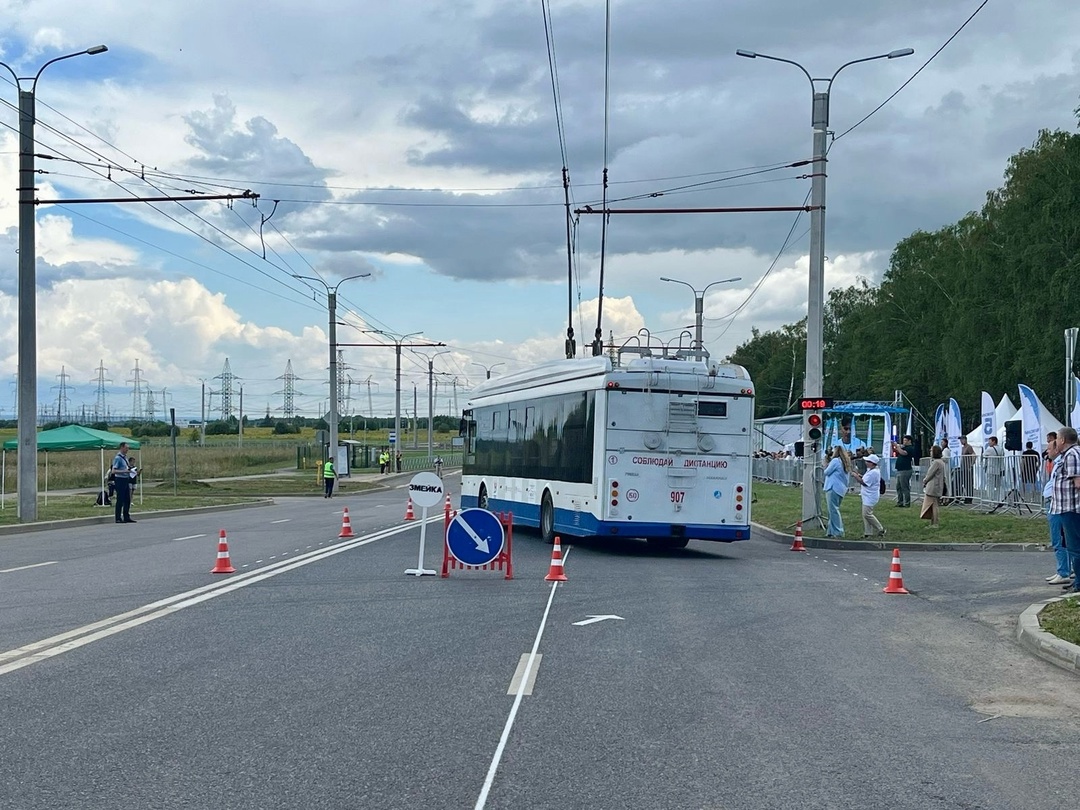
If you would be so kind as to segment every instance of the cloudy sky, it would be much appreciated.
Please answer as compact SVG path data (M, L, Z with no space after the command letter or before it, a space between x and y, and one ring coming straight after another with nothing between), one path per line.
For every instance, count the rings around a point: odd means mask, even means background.
M579 353L587 352L597 323L602 218L578 216L570 274L561 175L565 152L574 207L600 206L606 153L611 207L798 206L809 192L808 167L786 168L811 156L811 85L793 65L736 57L737 47L795 60L816 78L853 59L911 46L915 56L849 66L835 81L831 97L826 286L879 279L894 245L915 229L936 229L981 206L986 191L1000 184L1007 157L1033 142L1041 128L1074 128L1080 74L1080 6L1071 0L872 0L839 3L834 0L612 0L605 140L605 4L599 0L407 0L389 5L365 0L128 2L124 0L1 0L0 59L22 78L57 56L105 43L109 51L52 64L36 84L39 200L257 194L252 200L39 205L37 212L38 383L40 405L55 414L63 391L72 414L95 405L99 365L107 370L109 412L130 415L135 365L156 404L198 415L201 380L214 391L226 360L244 388L245 413L280 412L286 363L292 361L300 413L320 414L328 397L326 284L364 273L340 287L338 340L386 347L343 347L354 412L392 414L395 353L388 335L404 336L403 387L410 410L414 383L425 415L428 357L435 354L440 413L485 375L561 357L571 305ZM750 335L805 315L809 221L805 214L691 214L611 216L606 233L602 330L618 342L647 327L657 340L674 341L694 319L694 292L723 278L705 297L705 342L721 358ZM0 418L14 413L17 362L17 94L6 70L0 72L0 237ZM918 71L980 5L975 18L901 93L855 129L846 132ZM556 116L543 11L548 10L558 78Z

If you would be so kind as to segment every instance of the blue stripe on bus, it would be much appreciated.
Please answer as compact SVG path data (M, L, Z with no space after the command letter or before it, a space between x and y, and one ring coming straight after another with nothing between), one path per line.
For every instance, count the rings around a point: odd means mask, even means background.
M665 538L674 536L671 530L673 524L654 522L623 522L601 521L588 513L565 509L555 509L555 530L556 534L580 537L624 537L639 538L660 537ZM750 526L705 524L686 524L681 535L691 539L730 542L748 540L750 536ZM492 511L512 512L515 525L539 528L540 506L510 501L488 497L488 508ZM478 508L478 497L461 495L461 509Z

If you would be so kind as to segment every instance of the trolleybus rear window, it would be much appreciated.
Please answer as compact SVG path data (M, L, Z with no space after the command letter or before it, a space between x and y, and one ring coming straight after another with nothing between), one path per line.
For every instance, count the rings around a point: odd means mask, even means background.
M698 401L698 416L721 417L727 417L727 401Z

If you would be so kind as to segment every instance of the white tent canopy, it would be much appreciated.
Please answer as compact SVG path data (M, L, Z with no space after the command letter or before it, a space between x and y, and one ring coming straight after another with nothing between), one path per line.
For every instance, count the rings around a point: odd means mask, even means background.
M1008 394L1003 394L995 409L995 424L997 428L996 433L1000 447L1004 446L1005 432L1004 423L1019 418L1019 409L1011 401ZM979 448L983 447L983 438L982 425L978 425L974 430L967 434L967 442L974 447Z
M1004 394L995 409L995 422L997 426L996 434L998 438L999 446L1004 446L1005 436L1005 421L1020 420L1021 416L1020 409L1013 405L1008 395ZM1058 431L1064 426L1046 407L1036 393L1035 397L1039 407L1042 434ZM974 447L981 449L983 445L982 426L980 425L966 435L968 443Z

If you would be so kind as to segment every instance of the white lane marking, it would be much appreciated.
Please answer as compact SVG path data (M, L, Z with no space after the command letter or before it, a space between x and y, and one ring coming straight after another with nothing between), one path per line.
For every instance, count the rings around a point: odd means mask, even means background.
M575 626L584 626L608 620L625 620L621 617L616 615L589 615L586 619L571 623Z
M521 655L519 662L511 681L507 693L509 695L516 694L517 690L522 687L522 681L525 680L525 670L528 665L530 655L526 653ZM531 696L540 664L542 660L542 654L537 654L535 661L535 665L531 670L529 676L524 685L523 692L526 695Z
M40 563L21 566L5 569L0 569L0 573L7 573L41 567L57 564L57 561L49 561Z
M277 520L271 521L271 524L278 524L282 523L289 522L292 520L290 519L279 519L281 520Z
M173 542L175 542L201 538L207 536L206 534L198 534L194 535L176 538L175 537Z
M539 657L537 652L559 582L552 582L550 593L532 648L529 654L521 682L515 696L514 701L483 784L481 791L473 810L483 810L492 785L511 730L520 707L524 693L522 690L524 685L529 682L532 668ZM568 546L563 556L564 564L573 546Z
M313 551L291 561L282 561L183 593L172 596L103 620L98 621L16 649L0 653L0 666L1 675L64 653L101 639L263 580L412 529L412 526L402 526L383 532L375 533L363 538L351 538L330 548Z

